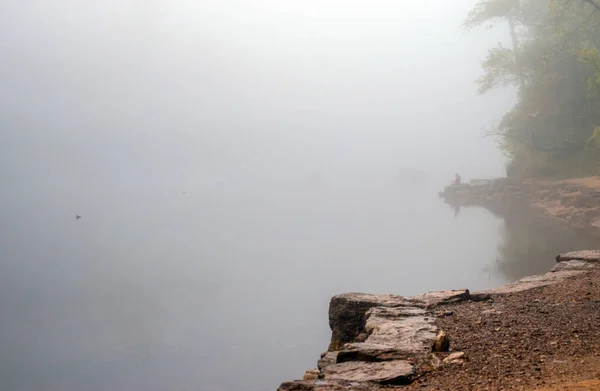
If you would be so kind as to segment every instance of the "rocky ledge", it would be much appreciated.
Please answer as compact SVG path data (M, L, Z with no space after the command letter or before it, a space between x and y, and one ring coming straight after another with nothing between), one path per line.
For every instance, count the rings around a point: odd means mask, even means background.
M329 319L332 336L328 350L322 354L316 369L306 371L303 380L282 383L278 391L323 391L397 389L417 387L421 389L521 389L546 384L541 377L541 362L532 363L526 357L538 357L545 347L556 350L558 344L598 327L591 327L600 317L600 289L590 291L581 298L574 287L585 282L585 287L594 286L596 277L600 276L600 251L579 251L558 255L555 267L547 274L524 278L516 282L491 290L471 292L467 289L441 292L434 292L412 297L350 293L334 296L330 302ZM590 341L578 340L590 349L597 344L600 355L600 330L589 335ZM583 299L592 304L584 309L568 306ZM502 360L489 358L505 354L516 359L505 364ZM559 301L544 308L544 299L557 296ZM506 346L506 339L515 338L517 346ZM551 319L568 324L564 327L554 325ZM582 325L574 324L568 319L581 319ZM512 378L513 373L523 373L520 379ZM532 340L541 339L542 349ZM562 315L553 317L560 306ZM550 342L544 332L553 333Z
M440 194L448 203L463 206L477 205L485 207L491 211L502 214L508 209L514 209L520 206L533 207L575 228L585 229L593 234L600 235L600 177L589 177L568 180L554 181L535 179L500 178L489 180L474 180L470 183L458 186L447 186Z

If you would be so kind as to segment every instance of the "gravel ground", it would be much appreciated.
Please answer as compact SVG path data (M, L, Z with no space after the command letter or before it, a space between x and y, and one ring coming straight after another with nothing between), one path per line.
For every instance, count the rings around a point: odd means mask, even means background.
M439 326L450 335L452 352L462 351L466 353L467 361L424 372L419 380L409 387L424 390L507 390L511 389L532 390L544 388L553 389L593 390L600 389L597 382L592 382L596 388L586 388L580 385L559 386L572 381L600 379L600 271L596 270L585 275L554 285L497 297L487 302L468 302L445 306L440 311L446 313L437 320Z

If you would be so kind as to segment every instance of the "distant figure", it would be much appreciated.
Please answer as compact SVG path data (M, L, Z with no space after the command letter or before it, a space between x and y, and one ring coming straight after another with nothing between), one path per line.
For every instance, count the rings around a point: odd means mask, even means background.
M454 214L455 218L457 217L460 212L460 204L456 203L455 205L454 203Z
M82 218L83 217L77 214L76 216L76 220L78 220Z
M461 184L461 178L459 174L457 172L455 175L455 179L452 183L452 185L456 185L456 186Z

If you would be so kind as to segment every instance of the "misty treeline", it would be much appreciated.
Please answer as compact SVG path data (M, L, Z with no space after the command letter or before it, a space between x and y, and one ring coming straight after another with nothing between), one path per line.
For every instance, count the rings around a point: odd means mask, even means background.
M498 44L490 49L482 64L483 74L477 81L480 94L484 94L498 87L515 86L518 92L517 102L500 120L485 129L487 135L497 137L501 149L510 159L506 169L509 176L567 177L600 174L600 27L600 0L479 0L466 18L464 25L468 30L479 26L488 28L495 23L501 23L507 27L507 44Z

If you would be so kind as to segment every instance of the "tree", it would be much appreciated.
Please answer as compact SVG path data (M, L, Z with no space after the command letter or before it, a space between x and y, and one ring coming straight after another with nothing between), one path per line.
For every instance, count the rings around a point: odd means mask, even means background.
M504 116L497 127L488 130L488 134L498 138L499 146L511 160L512 172L522 175L558 175L565 176L589 174L597 174L597 163L600 156L600 130L596 130L600 124L600 55L596 46L600 39L600 5L593 0L578 2L570 0L481 0L469 14L464 24L469 29L498 19L508 22L512 45L510 49L500 45L490 49L487 57L482 64L483 74L477 81L479 92L483 94L493 89L512 84L518 88L517 102Z

